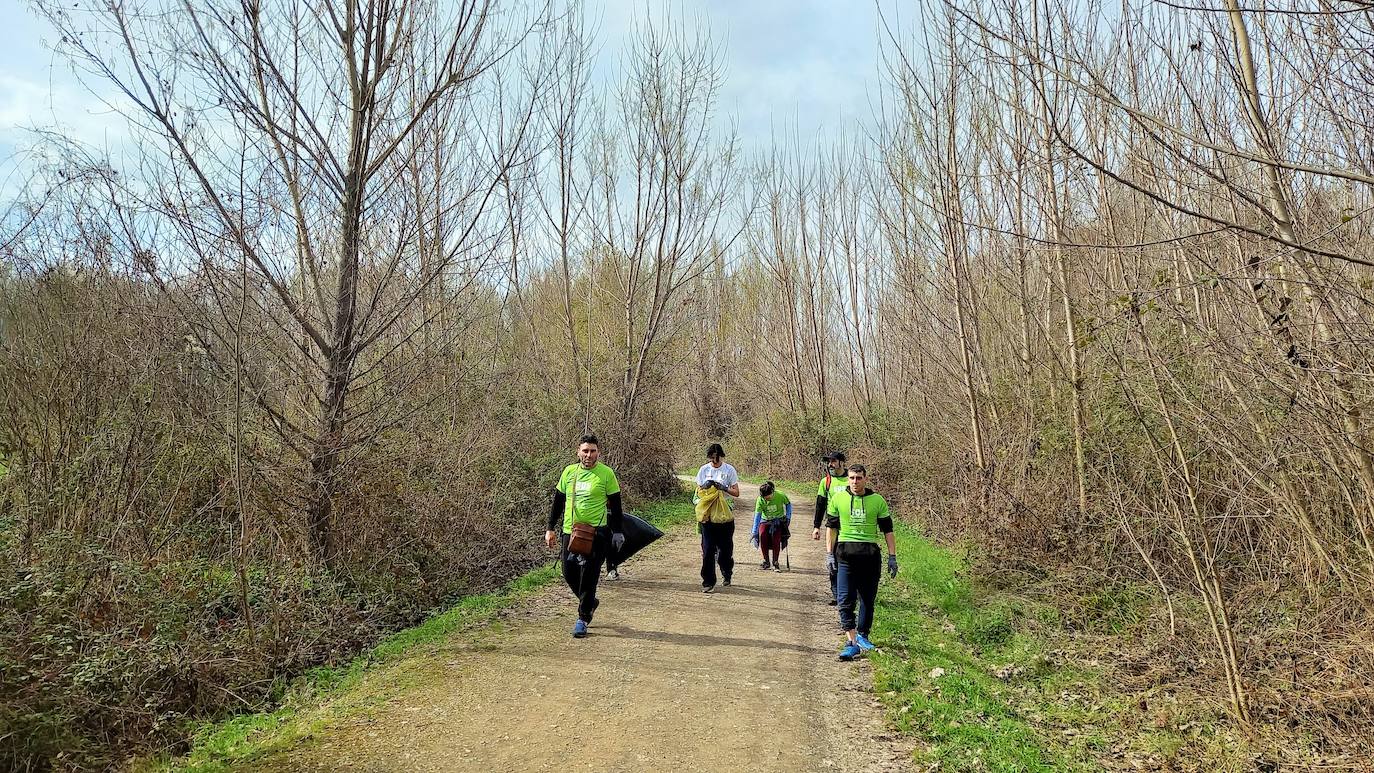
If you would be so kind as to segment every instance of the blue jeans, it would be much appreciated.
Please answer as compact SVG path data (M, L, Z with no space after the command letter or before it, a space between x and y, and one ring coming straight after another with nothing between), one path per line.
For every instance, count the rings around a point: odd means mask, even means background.
M841 542L836 545L837 574L836 578L839 615L841 626L845 631L857 629L858 633L867 637L871 631L878 588L881 575L881 549L870 543ZM856 617L856 601L858 610Z

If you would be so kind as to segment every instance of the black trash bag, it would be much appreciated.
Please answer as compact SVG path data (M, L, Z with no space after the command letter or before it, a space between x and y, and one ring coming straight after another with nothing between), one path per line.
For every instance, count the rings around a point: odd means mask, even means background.
M763 526L767 531L770 538L780 535L780 545L782 549L786 549L790 538L790 528L788 522L784 519L776 519L763 522Z
M633 514L628 512L623 514L623 532L625 539L623 546L618 552L612 548L608 561L615 566L621 565L636 553L659 538L663 536L663 532L653 525Z

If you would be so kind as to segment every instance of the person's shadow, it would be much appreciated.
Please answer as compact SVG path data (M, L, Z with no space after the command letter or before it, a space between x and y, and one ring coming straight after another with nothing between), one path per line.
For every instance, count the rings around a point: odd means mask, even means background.
M786 599L806 603L818 603L821 597L815 594L798 593L769 589L765 587L743 587L739 585L724 586L718 584L716 594L721 598L732 596L749 596L770 599ZM663 580L636 580L625 583L626 587L649 586L684 592L701 593L702 587L699 583L682 582ZM759 577L767 577L765 573L760 573Z
M609 624L597 626L601 635L696 647L705 646L722 646L764 649L772 651L785 650L807 655L825 655L830 653L819 649L797 643L704 634L689 634L660 631L639 630L625 625Z

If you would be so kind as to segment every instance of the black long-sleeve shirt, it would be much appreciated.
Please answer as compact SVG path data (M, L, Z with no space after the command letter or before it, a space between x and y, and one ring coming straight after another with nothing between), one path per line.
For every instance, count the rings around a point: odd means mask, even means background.
M828 493L831 486L827 485L824 489L825 493L817 495L815 503L815 510L813 520L813 528L820 529L826 516L826 512L828 505ZM840 472L838 476L828 475L827 476L833 486L837 476L842 480L847 474L847 470Z
M623 514L621 492L616 492L607 496L607 524L613 533L623 533ZM562 531L562 522L567 504L566 495L563 491L555 489L546 528L550 531Z

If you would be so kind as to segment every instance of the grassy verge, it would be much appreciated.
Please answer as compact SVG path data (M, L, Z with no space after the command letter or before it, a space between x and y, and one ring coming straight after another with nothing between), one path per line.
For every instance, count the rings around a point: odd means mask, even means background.
M964 563L954 552L929 543L908 526L899 523L897 533L902 569L896 581L883 581L873 639L881 649L873 655L874 685L896 727L923 740L917 761L943 770L1048 771L1101 770L1109 759L1124 767L1193 769L1185 757L1212 770L1243 770L1237 750L1224 741L1205 742L1217 729L1206 716L1164 726L1141 715L1142 696L1113 692L1097 660L1064 655L1058 609L1011 595L981 590L968 577ZM1130 636L1124 629L1113 635Z
M820 479L820 474L818 468L816 480L800 481L751 473L738 472L739 480L745 482L757 485L769 480L773 481L778 488L790 493L807 492L814 492ZM683 467L676 472L680 475L691 477L696 475L699 467Z
M808 482L775 477L769 478L763 475L747 474L740 474L740 480L755 484L761 484L767 480L772 480L777 488L791 493L812 492L813 496L820 479Z
M133 766L138 771L221 771L300 744L335 722L379 704L426 678L426 658L457 636L466 636L494 624L501 611L519 604L560 578L555 566L550 563L514 579L495 592L467 597L417 626L396 633L344 666L315 668L300 676L286 689L275 708L202 725L193 734L191 751L183 757L143 760ZM636 514L665 530L694 520L690 497L684 494L635 509Z
M685 491L674 497L657 501L635 508L632 512L666 531L670 528L684 524L696 522L692 502L692 495Z
M1052 675L1035 643L1016 634L1003 608L981 608L961 573L962 563L950 552L928 542L901 523L896 534L903 567L898 579L882 586L874 635L882 650L874 655L875 690L882 694L892 720L902 731L916 734L927 743L920 760L954 770L992 769L997 770L1046 771L1080 768L1066 751L1056 748L1018 711L1008 678L1000 678L998 669L1010 665L1000 673L1009 678L1016 668L1024 669L1016 678L1045 679Z
M815 490L819 479L819 472L817 479L812 481L801 481L758 474L741 472L737 472L740 481L757 485L769 480L773 481L777 487L783 490L793 492L806 492ZM697 474L698 468L678 470L678 474L685 476L692 477Z
M295 745L335 721L380 702L413 681L415 673L401 661L426 654L448 638L489 625L500 611L528 598L559 577L553 565L546 565L519 577L496 592L467 597L449 609L412 628L401 630L344 666L314 668L294 681L273 710L240 715L221 722L203 724L193 735L191 752L183 758L151 761L142 766L145 770L219 771Z

